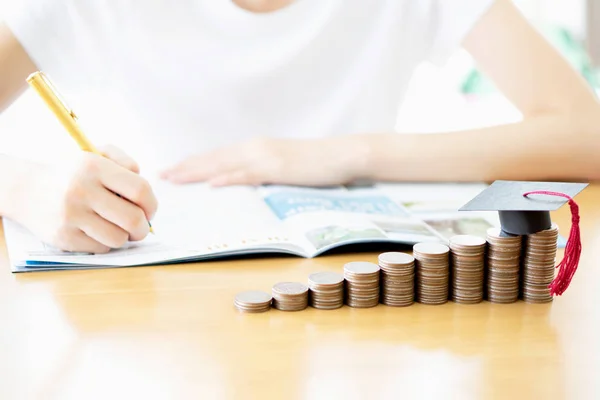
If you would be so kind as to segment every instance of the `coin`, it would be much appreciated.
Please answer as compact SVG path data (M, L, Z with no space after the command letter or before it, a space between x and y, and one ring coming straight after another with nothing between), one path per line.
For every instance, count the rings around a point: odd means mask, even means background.
M344 279L342 275L338 273L332 272L321 272L317 273L314 273L308 276L309 284L318 285L328 286L342 284Z
M356 261L354 262L350 262L344 265L344 273L347 273L359 275L365 275L378 274L380 270L379 265L369 262Z
M272 296L267 293L260 291L244 291L236 295L234 301L234 305L239 311L247 313L256 313L268 311L270 309L272 300Z
M302 283L296 282L281 282L276 284L272 287L273 307L282 311L299 311L305 309L308 305L308 287Z

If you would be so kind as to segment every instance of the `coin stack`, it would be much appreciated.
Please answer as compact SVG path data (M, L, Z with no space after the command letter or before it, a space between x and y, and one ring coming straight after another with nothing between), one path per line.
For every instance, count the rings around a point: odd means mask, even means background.
M442 304L448 302L449 264L449 250L448 246L438 243L428 243L418 243L413 246L413 255L415 259L416 273L416 286L415 290L417 302L433 305Z
M269 310L271 306L272 296L267 293L260 291L247 291L236 294L234 301L234 305L239 311L247 313L257 313L264 312Z
M475 304L483 301L484 270L485 260L486 240L480 237L469 235L455 235L450 240L450 248L452 253L451 286L451 297L454 302L464 304Z
M378 265L370 262L350 262L344 265L345 291L345 301L348 306L358 308L364 308L375 307L379 302L379 293L380 269Z
M558 229L557 224L552 224L551 228L534 234L528 235L525 240L524 256L523 261L522 292L523 300L530 303L544 303L553 301L548 287L554 278L555 262L557 249Z
M520 260L522 241L522 237L508 234L503 232L498 228L490 228L487 232L487 241L488 245L487 260L487 287L486 291L488 301L495 303L512 303L518 300L519 292L519 282Z
M311 274L308 278L309 294L309 302L312 307L319 309L327 310L336 309L342 307L344 302L344 278L341 274L333 272L319 272Z
M408 254L400 252L387 252L379 255L378 260L381 271L381 286L380 299L383 304L390 306L408 306L414 303L414 267L415 261L414 257Z
M302 283L294 282L282 282L274 285L272 289L273 301L273 307L282 311L297 311L304 310L308 305L308 287Z

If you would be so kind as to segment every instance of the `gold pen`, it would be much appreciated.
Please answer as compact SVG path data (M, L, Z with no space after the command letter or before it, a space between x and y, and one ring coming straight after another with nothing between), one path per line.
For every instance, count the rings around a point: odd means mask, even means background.
M47 106L54 114L73 139L74 139L82 150L104 156L89 140L85 135L80 127L77 123L78 117L66 103L52 82L43 72L37 71L28 76L27 81L31 88L40 96ZM153 234L153 229L149 221L150 230Z

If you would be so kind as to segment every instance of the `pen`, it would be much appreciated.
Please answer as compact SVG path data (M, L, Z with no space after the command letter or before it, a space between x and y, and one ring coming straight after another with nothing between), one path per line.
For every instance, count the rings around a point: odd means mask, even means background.
M89 140L85 135L77 122L78 117L76 115L63 99L54 85L48 77L42 71L37 71L28 76L27 81L31 88L34 89L54 114L73 139L74 139L82 150L104 156ZM154 233L151 223L148 221L151 233Z

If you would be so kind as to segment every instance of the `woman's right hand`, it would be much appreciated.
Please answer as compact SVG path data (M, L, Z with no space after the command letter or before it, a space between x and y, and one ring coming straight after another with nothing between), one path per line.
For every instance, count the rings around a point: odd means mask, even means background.
M138 241L143 239L149 234L149 223L157 210L157 201L148 182L140 176L137 164L122 152L114 147L103 149L105 157L85 152L77 163L70 168L64 169L54 169L38 166L30 168L16 198L12 217L27 228L41 240L62 250L76 252L104 253L113 248L120 248L129 241Z

